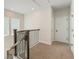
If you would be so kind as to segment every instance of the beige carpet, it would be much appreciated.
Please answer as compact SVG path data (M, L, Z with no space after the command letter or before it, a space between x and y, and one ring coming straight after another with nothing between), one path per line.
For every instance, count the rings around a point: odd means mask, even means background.
M73 55L71 51L67 45L58 43L54 43L50 46L51 45L47 45L45 44L40 43L38 44L31 49L30 52L30 59L74 59Z

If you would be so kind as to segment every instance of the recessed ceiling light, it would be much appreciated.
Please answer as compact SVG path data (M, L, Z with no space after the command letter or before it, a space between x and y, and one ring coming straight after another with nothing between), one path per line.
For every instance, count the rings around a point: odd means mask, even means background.
M34 8L31 9L34 10Z

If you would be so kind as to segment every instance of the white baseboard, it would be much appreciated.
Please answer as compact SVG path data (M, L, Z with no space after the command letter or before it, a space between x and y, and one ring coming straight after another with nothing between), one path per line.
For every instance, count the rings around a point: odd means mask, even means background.
M43 43L48 45L52 45L50 44L42 41L40 42L39 41L35 43L31 46L29 47L31 48L38 44L38 43Z
M35 43L31 46L29 47L31 48L38 44L39 42L39 41Z
M38 41L41 43L48 44L46 45L51 45L51 43L49 43L42 41Z
M71 46L71 50L74 55L74 46Z

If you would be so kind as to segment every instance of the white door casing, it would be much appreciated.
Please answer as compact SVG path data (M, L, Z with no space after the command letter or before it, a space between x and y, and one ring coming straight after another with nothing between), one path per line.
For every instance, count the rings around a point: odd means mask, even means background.
M73 16L69 17L71 18L70 21L70 44L73 44L74 42L74 17Z

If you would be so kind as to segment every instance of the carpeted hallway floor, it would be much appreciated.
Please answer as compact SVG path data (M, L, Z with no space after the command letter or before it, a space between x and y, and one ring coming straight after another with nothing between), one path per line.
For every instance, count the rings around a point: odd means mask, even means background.
M58 43L54 43L50 46L51 45L47 45L45 44L40 43L38 44L31 49L30 52L30 59L74 59L73 55L71 51L67 45Z

